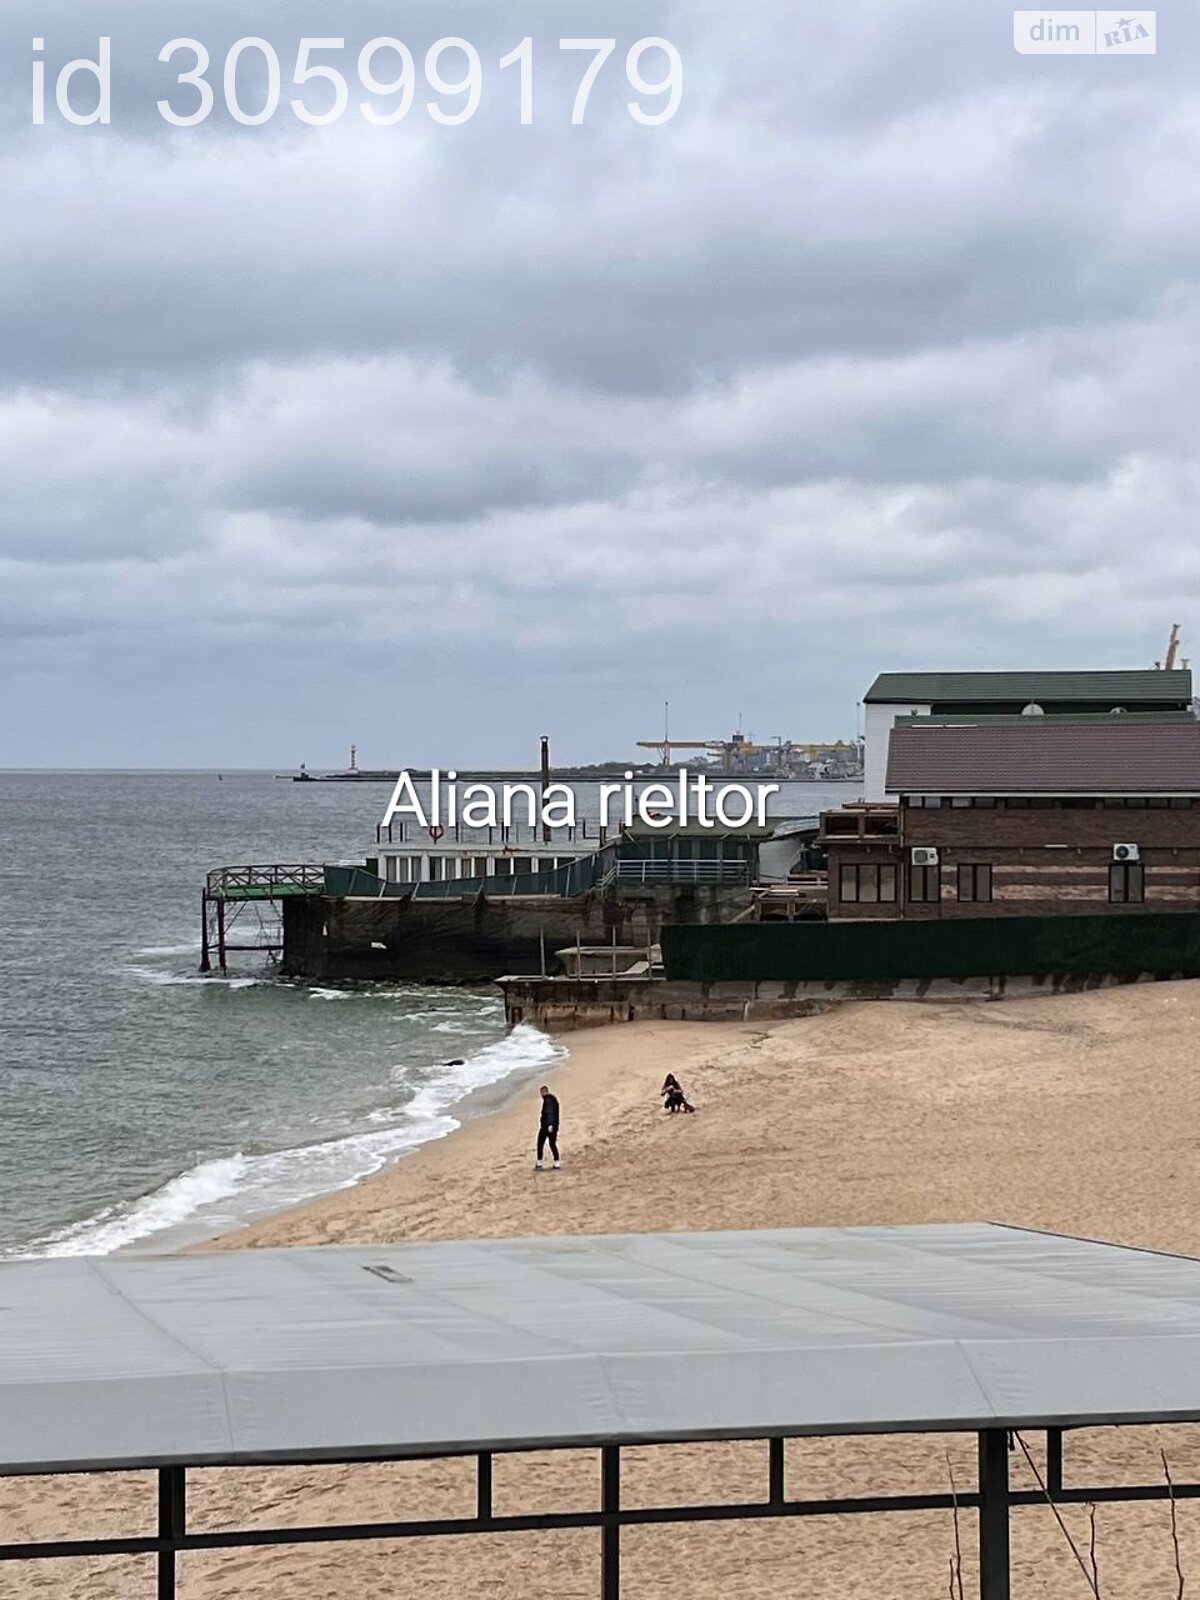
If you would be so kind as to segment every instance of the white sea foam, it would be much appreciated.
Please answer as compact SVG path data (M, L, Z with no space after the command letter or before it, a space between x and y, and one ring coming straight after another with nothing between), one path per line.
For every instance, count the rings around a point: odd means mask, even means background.
M38 1242L29 1253L52 1256L108 1254L168 1234L174 1243L226 1231L252 1218L354 1184L419 1145L444 1137L460 1125L452 1110L467 1095L520 1071L548 1065L567 1054L547 1036L524 1024L458 1064L436 1068L408 1102L369 1114L370 1131L304 1146L255 1154L240 1152L204 1161L134 1202L109 1208Z
M234 990L254 987L270 981L267 977L246 975L232 976L216 974L183 974L132 963L124 968L125 973L149 984L166 987L197 985L219 986Z
M65 1228L34 1247L33 1254L55 1256L109 1254L144 1237L181 1224L201 1211L237 1194L248 1164L248 1158L240 1153L203 1163L171 1180L160 1189L128 1205L108 1206L94 1217Z
M455 1020L460 1026L448 1031L468 1031L480 1021L503 1015L503 1002L496 996L457 991L452 1004L429 1004L429 989L357 983L334 989L296 980L275 980L275 987L292 989L312 998L404 1003L406 1022L415 1024L426 1022L433 1024L446 1019ZM423 1005L414 1005L414 1001L424 1001Z

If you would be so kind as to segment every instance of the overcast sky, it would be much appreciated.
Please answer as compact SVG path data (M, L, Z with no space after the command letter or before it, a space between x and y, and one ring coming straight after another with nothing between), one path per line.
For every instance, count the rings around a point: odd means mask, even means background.
M1016 55L1010 9L985 0L841 0L823 9L763 0L526 0L404 5L325 0L235 6L222 0L7 0L0 31L0 765L341 765L353 739L365 764L523 762L549 732L559 761L623 757L661 728L665 698L678 737L725 737L738 719L760 739L850 736L862 692L879 669L1149 666L1176 620L1199 657L1200 27L1180 0L1158 11L1158 55L1119 59ZM362 43L391 32L422 54L441 35L470 39L485 64L479 113L457 128L430 119L425 85L399 126L369 126L356 107L328 128L303 127L284 106L268 125L170 128L154 108L174 77L156 56L173 36L196 36L217 61L240 35L269 38L291 69L300 36L344 36L349 72ZM31 39L44 36L49 77L111 35L115 85L110 128L31 125ZM667 126L641 127L629 114L624 52L648 34L672 40L685 62L684 101ZM584 55L558 51L560 37L616 37L580 128L569 121ZM534 125L520 126L516 72L496 65L526 35L534 39ZM249 107L263 95L248 71L239 81Z

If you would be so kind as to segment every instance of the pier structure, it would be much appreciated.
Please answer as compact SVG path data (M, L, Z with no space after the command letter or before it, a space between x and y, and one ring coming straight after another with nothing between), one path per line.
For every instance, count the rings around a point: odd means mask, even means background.
M319 981L489 982L509 972L547 971L547 958L570 945L632 945L643 952L669 923L722 923L763 916L785 920L821 914L825 877L807 868L819 821L815 817L780 826L717 830L701 827L598 831L593 823L554 829L548 841L536 823L490 829L422 828L401 820L377 827L370 853L360 865L258 865L220 868L208 875L202 899L202 972L227 972L229 955L242 951L277 958L285 976ZM237 922L257 915L253 943L237 935ZM264 927L262 911L271 912L271 927Z
M229 953L264 953L277 958L282 950L282 927L272 936L249 943L230 942L236 927L250 909L258 912L258 929L263 930L261 912L262 906L301 896L320 895L324 890L325 867L308 864L271 864L219 868L209 873L202 892L200 973L212 972L214 952L218 972L227 974Z

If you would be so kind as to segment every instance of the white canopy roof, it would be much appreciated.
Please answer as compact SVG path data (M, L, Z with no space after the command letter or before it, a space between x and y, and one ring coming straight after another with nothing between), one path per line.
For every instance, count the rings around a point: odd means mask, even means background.
M0 1264L0 1473L162 1465L367 1458L643 1441L1200 1419L1200 1261L991 1225L559 1238L147 1257L21 1261Z

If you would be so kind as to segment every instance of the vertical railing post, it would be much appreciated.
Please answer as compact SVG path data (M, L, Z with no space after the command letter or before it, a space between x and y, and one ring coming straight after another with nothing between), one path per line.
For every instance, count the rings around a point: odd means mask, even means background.
M481 1521L490 1521L493 1514L493 1458L491 1452L481 1452L478 1456L477 1497L477 1518Z
M158 1471L158 1539L163 1542L158 1554L157 1575L157 1600L176 1600L176 1544L184 1535L186 1526L185 1471L184 1467L166 1467Z
M620 1509L620 1450L618 1446L603 1446L601 1453L602 1489L601 1508L607 1519L602 1526L602 1559L601 1564L602 1600L620 1600L620 1526L616 1516Z
M989 1429L979 1433L979 1559L981 1600L1010 1600L1009 1499L1007 1430Z
M768 1440L769 1452L769 1503L774 1506L781 1506L785 1500L784 1449L784 1439L773 1437Z
M1063 1430L1059 1428L1047 1428L1047 1490L1052 1501L1061 1498L1063 1487Z

